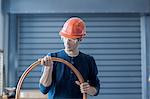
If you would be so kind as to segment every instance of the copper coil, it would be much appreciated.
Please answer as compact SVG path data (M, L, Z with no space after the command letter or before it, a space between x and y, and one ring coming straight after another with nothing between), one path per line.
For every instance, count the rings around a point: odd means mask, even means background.
M20 78L18 83L17 86L15 99L19 99L20 95L20 92L22 84L25 78L32 70L34 68L39 65L40 65L41 61L40 63L40 60L39 60L35 62L28 67L24 72ZM74 73L77 77L80 83L84 83L84 80L82 76L78 70L70 63L67 61L60 58L52 57L51 56L52 61L62 62L63 63L67 65ZM84 93L83 95L83 99L87 99L87 94Z

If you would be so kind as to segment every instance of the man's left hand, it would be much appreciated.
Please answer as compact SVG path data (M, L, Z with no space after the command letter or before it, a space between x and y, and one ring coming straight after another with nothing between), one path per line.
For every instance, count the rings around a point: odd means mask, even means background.
M79 81L75 81L76 84L80 86L81 93L86 93L90 95L95 95L97 91L95 88L95 87L90 86L89 83L85 82L80 84L80 82Z

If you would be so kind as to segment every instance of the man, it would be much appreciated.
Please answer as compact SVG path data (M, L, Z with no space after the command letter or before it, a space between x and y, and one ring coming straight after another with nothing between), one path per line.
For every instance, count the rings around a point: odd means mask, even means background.
M98 95L100 87L99 81L97 76L98 72L97 67L95 61L93 57L89 55L87 55L79 51L79 45L83 38L86 34L86 29L84 21L79 18L75 17L74 17L67 20L59 34L60 34L62 41L63 39L64 47L66 47L62 50L54 53L49 53L48 55L41 59L41 64L45 66L44 67L43 73L40 79L40 83L39 86L42 93L47 94L48 92L48 99L82 99L82 93L86 93L93 96ZM80 72L86 82L80 84L77 78L67 66L65 66L65 64L58 62L54 62L51 60L51 56L54 57L62 58L62 59L66 60L74 65L76 69Z

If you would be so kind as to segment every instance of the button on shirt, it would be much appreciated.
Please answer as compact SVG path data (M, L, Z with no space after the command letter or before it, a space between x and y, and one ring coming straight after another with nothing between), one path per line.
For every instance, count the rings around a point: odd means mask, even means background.
M48 92L48 99L82 99L83 94L82 94L80 90L80 86L79 86L74 82L78 80L74 73L73 73L71 69L64 64L59 62L54 62L53 76L53 80L51 85L47 87L46 87L41 84L38 84L41 86L39 86L42 93L47 94ZM66 54L64 50L61 50L61 51L54 53L47 54L49 55L49 56L61 58L69 62L75 66L75 67L81 74L86 82L89 82L90 85L96 88L97 91L96 96L99 92L100 86L98 77L97 76L98 73L94 58L81 52L79 52L79 55L75 57L71 57Z

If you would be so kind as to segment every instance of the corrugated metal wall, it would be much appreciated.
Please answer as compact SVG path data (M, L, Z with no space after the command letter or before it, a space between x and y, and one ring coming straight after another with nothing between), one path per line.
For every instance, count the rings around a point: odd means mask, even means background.
M112 15L114 16L108 14L104 15L94 14L79 14L79 18L80 17L84 19L87 25L87 38L85 38L80 47L81 50L86 53L92 55L95 59L98 67L99 73L99 77L101 84L101 88L100 95L93 99L141 99L141 54L140 31L140 17L133 15ZM50 15L18 15L18 50L19 60L17 73L17 77L19 77L27 67L33 62L39 58L45 55L49 52L57 51L63 48L63 44L59 37L58 33L64 23L70 16L66 14L54 14ZM41 73L41 68L40 66L33 70L33 71L26 79L23 86L24 89L34 89L38 88L38 84Z

